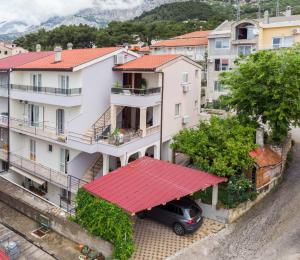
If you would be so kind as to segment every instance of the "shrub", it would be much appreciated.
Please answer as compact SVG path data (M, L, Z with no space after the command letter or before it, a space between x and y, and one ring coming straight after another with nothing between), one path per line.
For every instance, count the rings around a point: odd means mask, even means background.
M77 194L76 199L77 206L76 207L76 216L75 220L79 225L87 230L91 234L102 238L110 242L114 245L113 258L122 260L127 259L131 256L134 251L133 230L133 224L129 215L125 211L113 204L99 198L93 196L83 189L80 189Z

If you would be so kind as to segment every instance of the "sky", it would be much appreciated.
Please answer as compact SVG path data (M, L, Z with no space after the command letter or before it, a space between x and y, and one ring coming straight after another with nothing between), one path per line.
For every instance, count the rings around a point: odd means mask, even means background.
M103 9L122 8L128 8L136 6L144 1L141 0L0 0L0 22L7 21L22 21L28 24L33 25L37 25L45 21L51 17L56 16L65 16L74 14L80 10L97 6Z

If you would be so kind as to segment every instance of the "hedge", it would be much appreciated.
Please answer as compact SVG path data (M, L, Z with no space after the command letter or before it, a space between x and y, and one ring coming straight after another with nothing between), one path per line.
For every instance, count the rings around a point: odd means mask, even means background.
M77 194L76 199L76 213L75 222L92 234L110 242L114 245L113 258L122 260L129 259L134 252L133 229L133 224L131 218L125 211L113 204L99 198L95 197L83 189L80 189Z

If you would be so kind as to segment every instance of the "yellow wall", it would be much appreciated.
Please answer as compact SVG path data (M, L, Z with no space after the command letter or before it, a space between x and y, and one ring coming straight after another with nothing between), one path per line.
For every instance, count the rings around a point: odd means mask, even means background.
M284 26L286 27L266 28L260 28L259 33L259 44L258 48L261 49L266 49L272 48L272 38L274 37L293 36L294 36L294 42L300 42L300 34L294 35L293 32L294 29L300 28L300 26Z

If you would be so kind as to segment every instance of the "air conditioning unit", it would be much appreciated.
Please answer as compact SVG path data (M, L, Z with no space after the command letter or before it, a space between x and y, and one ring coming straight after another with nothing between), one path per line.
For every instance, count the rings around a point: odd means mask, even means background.
M293 34L300 34L300 28L295 28L297 29L293 29Z
M185 93L189 92L190 89L190 85L188 84L183 83L182 86L184 94Z
M125 58L124 54L119 54L114 56L115 61L115 65L120 65L125 63Z
M188 115L184 115L186 116L183 116L182 121L183 124L188 124L190 121L190 117Z

